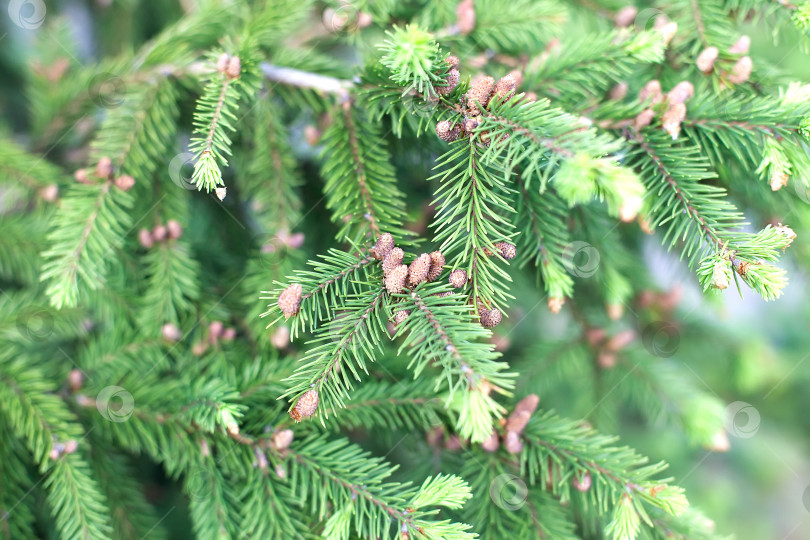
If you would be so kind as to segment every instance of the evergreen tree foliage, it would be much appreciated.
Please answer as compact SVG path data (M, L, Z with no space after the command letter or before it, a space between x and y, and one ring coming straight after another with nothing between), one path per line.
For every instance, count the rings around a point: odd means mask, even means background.
M808 50L809 4L731 0L668 0L631 7L615 1L455 0L396 1L182 0L158 3L102 2L80 8L87 21L55 3L31 2L33 13L11 1L12 39L26 39L25 54L8 59L13 105L0 137L0 538L386 538L721 539L727 535L695 508L652 444L654 429L674 433L686 448L728 449L726 402L677 356L716 349L722 325L676 315L677 293L659 290L645 254L654 242L673 253L666 264L684 268L702 292L779 299L788 283L786 256L798 267L810 261L801 233L810 229L810 86L748 51L751 23ZM624 423L644 432L635 450L617 437Z

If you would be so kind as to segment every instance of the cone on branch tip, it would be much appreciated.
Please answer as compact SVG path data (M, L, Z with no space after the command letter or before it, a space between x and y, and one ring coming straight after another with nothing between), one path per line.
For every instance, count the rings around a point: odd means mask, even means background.
M431 261L431 257L427 253L423 253L412 262L408 270L408 283L410 286L414 286L426 280L430 271Z
M396 327L407 319L411 312L410 310L400 310L395 313L393 317L393 322Z
M435 251L430 254L430 265L427 277L427 281L432 282L439 278L443 270L446 261L444 255L439 251Z
M404 289L408 275L408 266L402 264L392 269L386 277L385 276L384 282L386 289L390 294L400 293Z
M482 326L486 328L493 328L497 326L501 322L502 318L502 313L497 309L492 309L481 308L479 311L479 315L480 321Z
M473 87L472 86L466 95L467 99L467 107L471 114L481 114L483 110L478 107L485 108L488 104L495 85L495 81L493 77L487 76L478 81Z
M448 71L444 86L436 86L435 90L438 95L448 95L453 92L458 85L460 78L460 73L457 68L452 68Z
M316 389L311 389L300 396L295 405L290 411L289 416L298 423L303 419L311 417L317 410L319 402L319 395Z
M461 126L448 120L437 122L436 129L437 136L441 139L447 142L451 142L457 140L461 132Z
M371 248L370 253L376 260L384 260L386 256L395 246L395 241L391 233L382 233L378 238L374 246Z
M456 269L450 273L449 279L449 283L455 288L459 288L463 287L467 284L468 278L467 272L462 269Z
M384 276L388 276L393 269L401 265L404 257L404 253L401 248L395 247L386 255L383 261L382 267Z
M299 284L292 284L279 294L278 305L285 317L288 318L297 314L302 300L302 286Z

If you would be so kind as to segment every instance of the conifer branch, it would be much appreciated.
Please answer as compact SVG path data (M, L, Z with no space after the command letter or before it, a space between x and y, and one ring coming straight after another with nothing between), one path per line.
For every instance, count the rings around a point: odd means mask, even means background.
M341 103L350 100L350 90L353 86L353 82L287 67L278 66L264 62L260 66L263 74L268 80L282 84L311 89L328 94L336 94Z
M49 282L47 292L51 302L57 309L77 306L81 288L93 290L103 284L110 252L120 246L131 219L127 211L132 204L132 197L123 190L113 186L112 181L105 181L99 184L74 186L63 201L48 238L51 247L41 255L45 260L40 280Z

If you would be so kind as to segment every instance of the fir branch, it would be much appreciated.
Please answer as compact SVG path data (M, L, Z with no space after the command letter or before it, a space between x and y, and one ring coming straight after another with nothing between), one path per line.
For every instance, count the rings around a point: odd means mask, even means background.
M332 318L333 314L342 307L344 298L350 290L355 290L353 285L354 281L368 281L368 265L377 260L366 253L361 252L353 254L331 249L328 254L321 257L321 261L310 261L311 271L296 271L295 275L288 278L288 283L296 283L302 286L303 293L298 313L293 319L290 330L293 339L304 329L314 330L320 321ZM274 291L262 291L262 298L274 301L261 317L274 317L267 326L274 324L282 314L276 303L280 292L286 287L282 287Z
M409 366L417 377L430 365L437 365L442 371L435 381L434 390L447 392L446 407L457 415L456 427L462 437L478 442L487 438L492 432L494 422L503 412L503 408L489 395L493 391L505 394L513 387L512 374L504 372L509 366L496 360L499 356L490 344L480 341L490 333L478 324L477 318L463 295L437 296L450 290L447 284L421 285L404 297L401 307L410 310L410 314L398 327L395 337L405 337L399 351L407 350L411 359Z
M191 255L189 247L183 238L158 243L145 256L147 282L140 312L140 325L156 329L166 323L177 324L191 312L194 302L199 299L200 293L199 264Z
M345 509L353 529L361 537L389 537L400 531L409 533L413 538L428 539L466 540L474 538L468 525L443 520L438 522L432 516L437 512L430 507L458 508L470 497L469 486L454 476L438 476L428 480L418 489L406 484L393 483L388 480L394 469L382 460L343 440L328 441L322 436L313 435L300 442L296 442L288 449L291 468L290 481L293 490L300 499L308 498L308 491L315 485L314 478L330 493L337 509ZM314 512L322 519L329 510L326 497L311 498Z
M170 148L177 130L177 119L179 112L177 101L179 96L175 86L175 82L167 78L149 81L146 85L131 85L123 97L121 106L110 109L91 146L91 161L96 162L104 156L112 159L114 168L117 174L127 174L136 179L136 185L147 185L162 158Z
M471 296L474 302L482 301L487 305L501 306L509 297L505 283L512 280L499 264L500 257L486 254L499 252L493 244L511 239L513 226L507 216L515 211L507 202L512 191L505 181L508 172L497 163L487 165L482 157L483 152L471 137L467 143L457 143L436 161L436 172L431 179L439 179L441 185L435 192L435 200L438 210L432 226L436 229L435 240L441 243L441 250L452 266L465 268L472 283Z
M401 227L405 216L403 195L397 187L396 178L381 131L364 117L359 109L353 107L351 102L345 102L333 113L333 122L324 134L323 139L325 157L322 173L326 181L325 192L327 199L327 208L331 210L333 222L343 223L336 237L358 242L377 238L384 231L400 236L406 234Z
M330 94L336 94L341 102L349 101L349 90L354 86L352 82L288 67L278 66L267 63L261 63L261 69L262 73L268 80L282 84L305 88L313 89L319 92Z
M521 470L528 474L531 483L539 482L548 485L551 492L565 501L578 494L591 507L602 511L613 510L615 519L607 529L614 533L612 538L635 538L636 524L642 522L652 525L646 508L656 508L674 516L682 514L688 505L681 489L667 485L665 480L653 480L666 466L662 463L647 465L647 459L624 447L614 447L615 438L598 435L591 429L570 421L561 420L551 413L533 416L524 433L525 447L519 457ZM585 474L590 475L591 485L587 491L573 490L572 480Z
M131 222L128 210L132 204L131 196L108 181L101 184L85 185L74 185L64 200L54 220L48 239L51 247L41 255L45 261L40 280L49 282L47 292L51 302L56 308L77 306L80 292L86 288L93 291L103 284L110 258L109 253L120 246Z
M767 300L778 297L786 282L783 271L766 263L777 261L779 254L789 243L775 231L764 230L757 233L748 233L731 231L742 226L742 215L724 198L725 190L706 184L705 180L715 177L696 147L674 147L664 133L651 133L647 135L637 133L631 137L637 146L628 161L639 169L650 193L658 193L659 197L650 205L649 211L653 226L667 225L663 242L671 247L680 240L684 243L682 256L688 259L690 267L695 267L700 260L704 264L712 258L728 260L742 280ZM705 270L700 274L708 277L712 273ZM702 281L708 287L708 278Z
M368 374L366 362L373 362L382 335L386 334L386 319L383 315L386 307L386 291L382 287L350 296L343 301L344 313L339 315L320 331L310 343L313 347L302 360L304 364L285 380L290 386L280 398L291 397L291 410L300 396L311 389L317 390L322 405L320 418L323 424L329 413L345 406L344 399L349 398L353 389L352 378L360 382L360 371Z

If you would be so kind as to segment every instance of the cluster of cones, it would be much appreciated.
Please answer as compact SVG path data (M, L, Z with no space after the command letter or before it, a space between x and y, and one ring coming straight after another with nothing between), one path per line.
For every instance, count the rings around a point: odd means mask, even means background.
M241 71L241 59L237 56L231 56L226 53L222 53L217 60L216 68L218 72L223 74L230 79L236 79L240 77Z
M740 84L746 82L750 77L753 67L753 63L751 57L746 55L739 58L732 66L730 70L718 68L722 79L733 84ZM710 74L714 72L719 55L719 48L711 46L701 51L696 60L696 64L699 70L705 74ZM728 51L731 54L746 54L750 47L750 37L742 35Z
M406 286L412 288L425 281L430 282L435 281L441 274L446 261L441 251L435 251L431 253L422 253L409 265L402 264L404 256L403 250L395 246L395 241L391 233L382 233L369 253L376 259L382 261L382 267L384 275L384 284L388 292L392 294L400 293Z
M135 184L135 179L131 176L126 174L114 177L114 172L111 159L107 157L101 157L94 170L88 172L88 169L79 169L74 173L74 177L79 183L88 184L95 184L98 180L102 180L106 182L112 181L115 186L124 191L129 191Z
M474 82L464 97L465 109L464 108L465 120L461 123L457 123L450 120L445 120L438 123L436 127L437 136L444 141L451 142L462 136L471 136L480 123L480 118L496 97L501 102L506 102L514 97L518 86L523 83L523 76L520 71L514 70L497 81L492 76L485 76ZM448 78L448 86L442 87L442 91L451 87L455 88L458 81L458 57L452 55L446 59L451 68ZM484 131L479 134L479 142L488 146L490 142L490 132ZM508 134L501 134L502 139L508 138ZM456 84L449 84L452 79Z
M159 224L151 230L145 229L140 229L138 236L139 242L143 248L150 249L156 243L177 239L181 237L183 231L182 227L178 221L171 219L165 225Z

